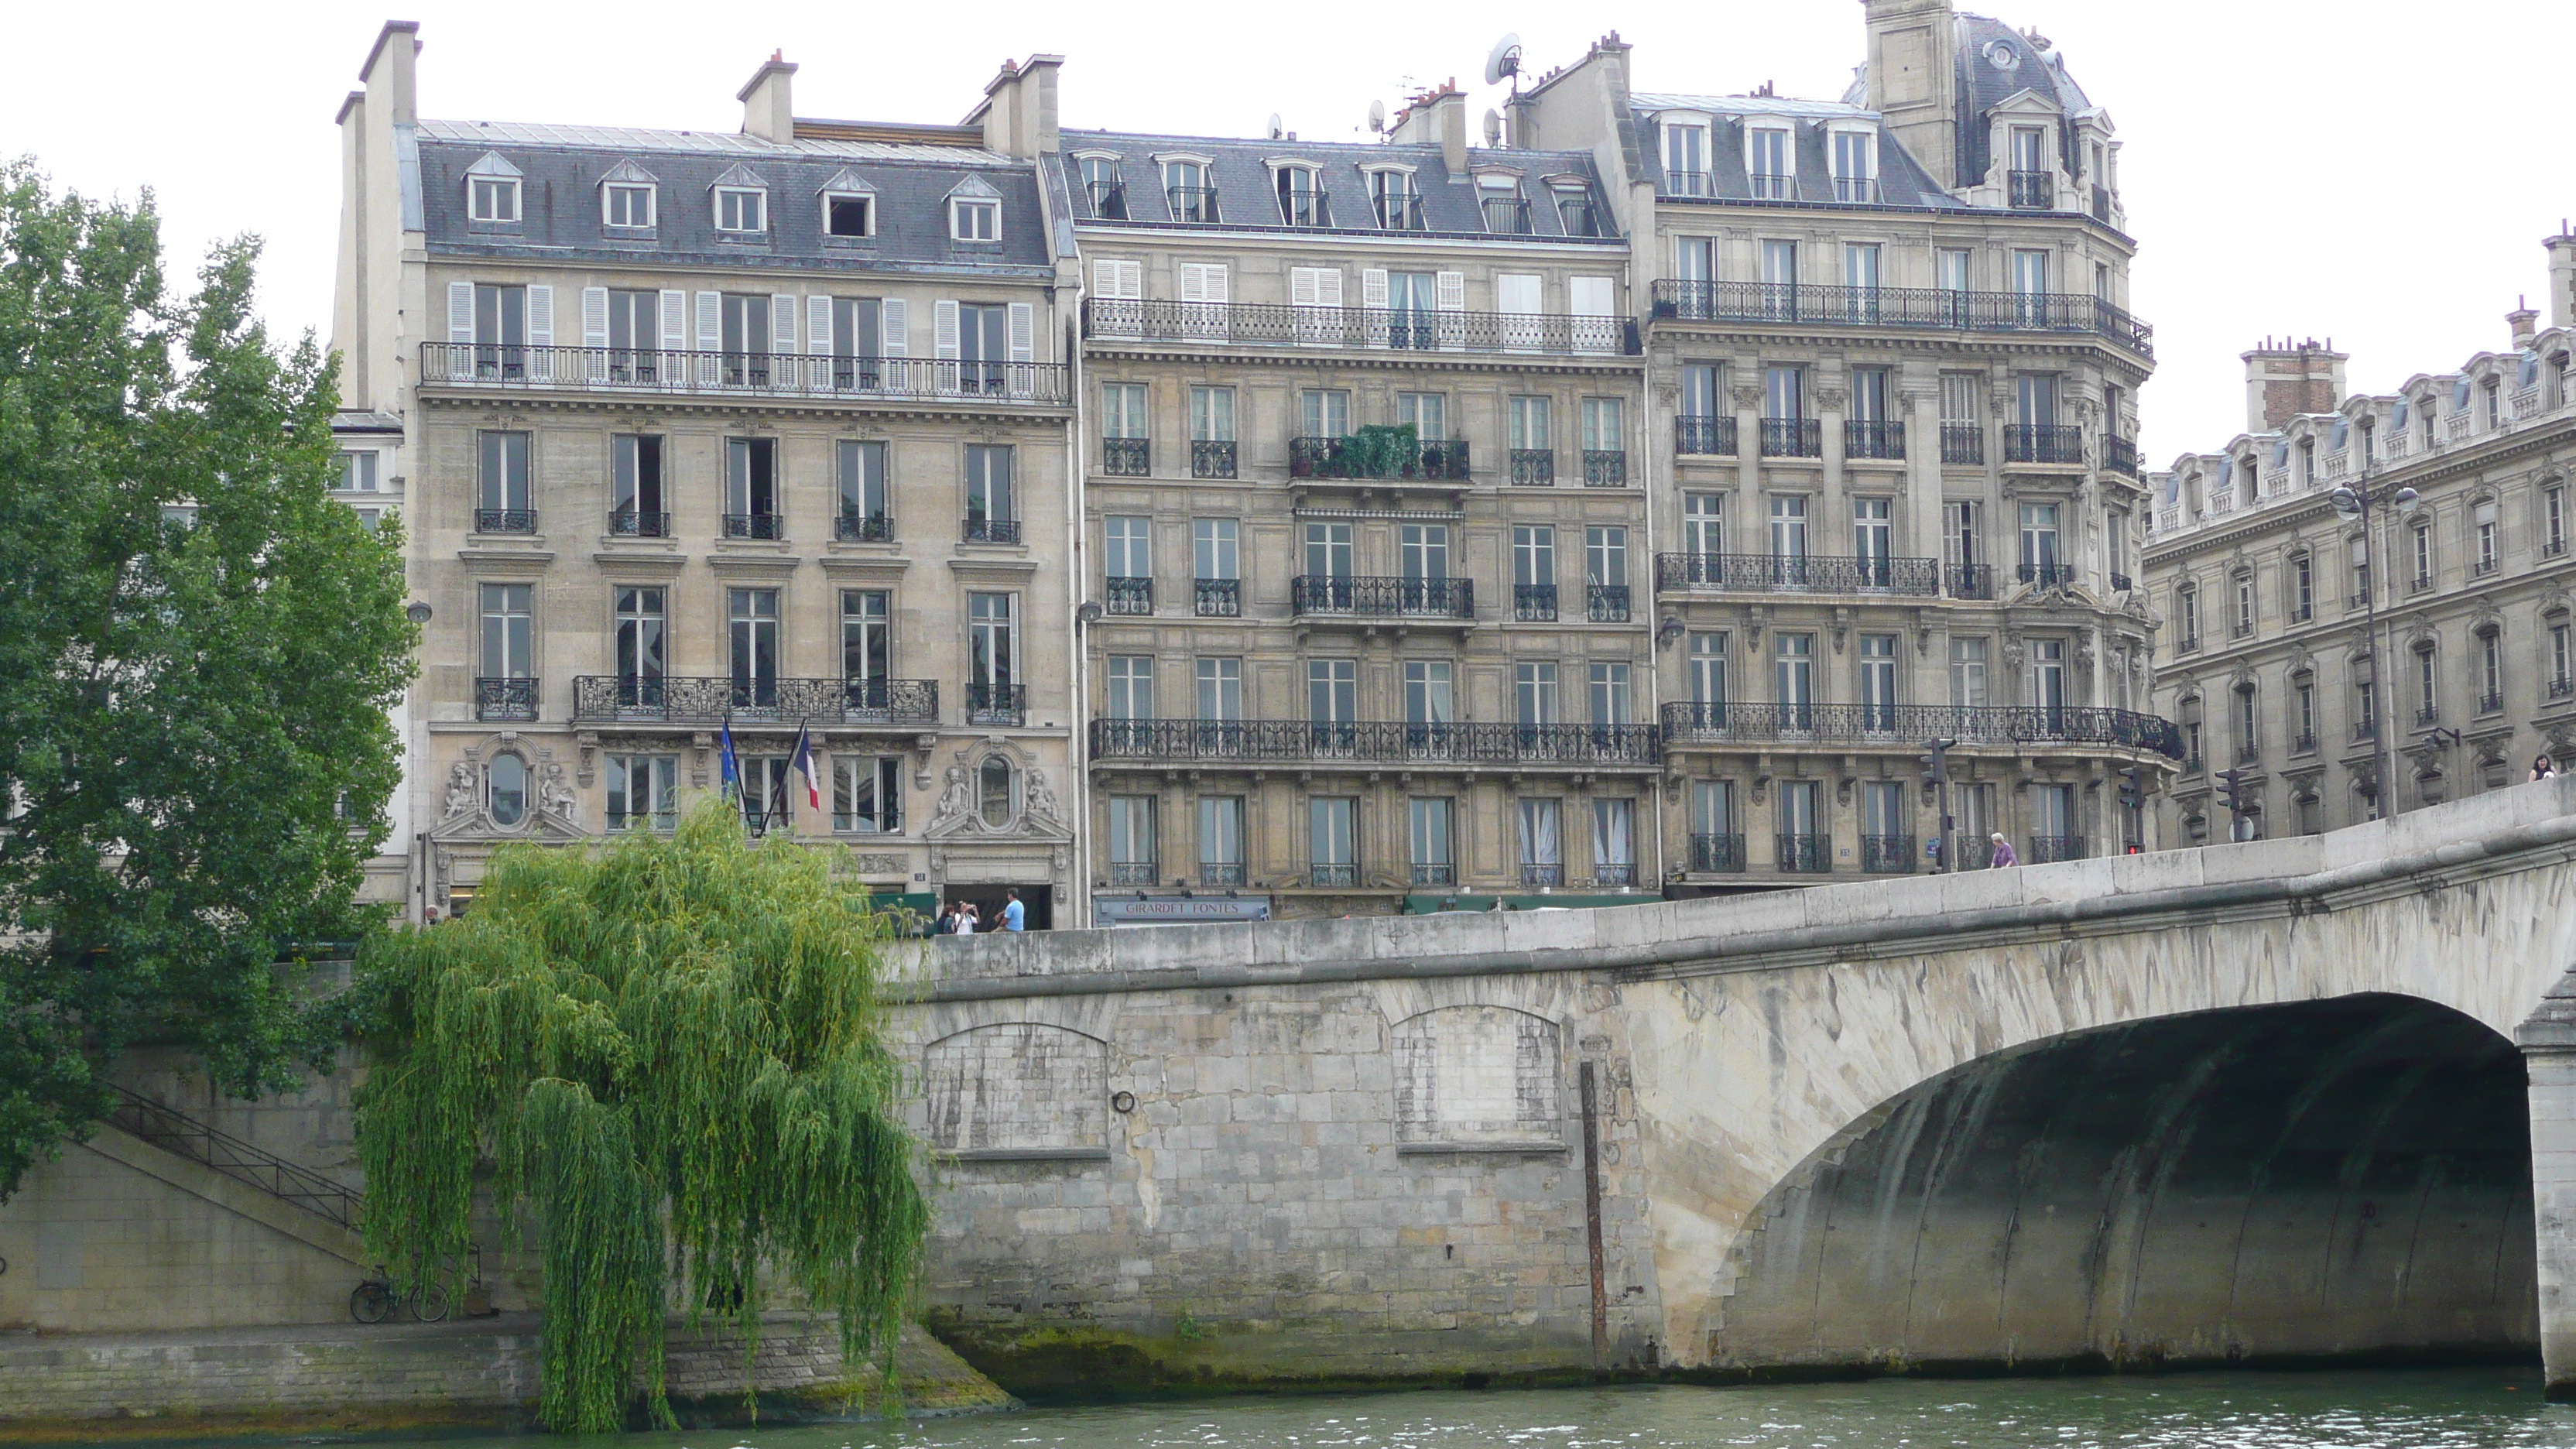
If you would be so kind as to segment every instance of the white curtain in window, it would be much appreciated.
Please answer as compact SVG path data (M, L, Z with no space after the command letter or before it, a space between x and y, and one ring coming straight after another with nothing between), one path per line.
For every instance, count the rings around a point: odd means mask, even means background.
M1594 858L1596 865L1626 865L1634 863L1632 827L1632 802L1624 799L1595 799L1594 804Z
M1552 799L1524 799L1519 802L1521 820L1520 839L1521 864L1525 866L1557 865L1562 862L1560 802Z

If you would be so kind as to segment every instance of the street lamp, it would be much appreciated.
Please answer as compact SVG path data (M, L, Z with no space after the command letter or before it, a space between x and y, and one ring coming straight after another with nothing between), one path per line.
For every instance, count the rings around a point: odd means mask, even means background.
M2393 505L2402 518L2412 519L2422 508L2421 496L2411 487L2401 487L2384 497L2373 495L2367 470L2355 484L2335 488L2329 495L2330 504L2341 519L2361 522L2364 547L2366 625L2373 668L2369 687L2374 709L2374 759L2378 776L2376 784L2382 819L2392 818L2397 812L2397 795L2388 736L2393 723L2389 707L2380 700L2380 685L2388 680L2391 657L2383 647L2376 611L2376 598L2382 576L2375 559L2375 539L2371 521L2373 510Z

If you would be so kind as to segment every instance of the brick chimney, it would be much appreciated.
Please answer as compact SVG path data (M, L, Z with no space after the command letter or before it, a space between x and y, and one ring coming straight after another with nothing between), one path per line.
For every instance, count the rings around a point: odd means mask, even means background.
M1399 144L1437 144L1442 148L1443 162L1453 176L1464 176L1467 164L1468 142L1466 98L1452 77L1439 88L1414 98L1389 129L1389 141Z
M774 51L770 60L764 63L737 95L744 106L743 133L777 143L785 143L794 140L794 129L791 84L797 65L783 61L783 53Z
M1865 106L1882 114L1885 131L1925 168L1939 187L1954 188L1961 184L1958 172L1956 30L1951 0L1865 0L1867 36Z
M2557 327L2576 327L2576 233L2571 233L2562 221L2562 234L2546 240L2549 259L2551 325Z
M1058 110L1058 84L1064 56L1036 53L1018 64L1006 60L985 88L985 96L963 123L983 127L986 148L1023 159L1035 159L1061 150Z
M2514 349L2527 350L2536 338L2538 313L2527 306L2527 300L2518 299L2518 307L2506 314Z
M2332 351L2330 340L2322 345L2312 338L2301 342L2267 338L2262 346L2241 355L2246 365L2248 432L2274 432L2295 415L2333 412L2344 395L2347 355Z

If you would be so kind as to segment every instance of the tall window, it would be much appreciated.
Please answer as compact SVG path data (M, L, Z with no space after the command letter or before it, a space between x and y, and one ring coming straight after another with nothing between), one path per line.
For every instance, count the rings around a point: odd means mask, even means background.
M1105 540L1104 567L1106 577L1115 580L1150 580L1152 573L1150 550L1151 521L1147 517L1111 515L1104 519Z
M2439 708L2437 655L2431 647L2417 649L2415 656L2420 721L2429 722L2438 717Z
M1414 427L1417 437L1427 440L1443 439L1448 436L1445 420L1445 395L1437 393L1399 392L1395 396L1397 425Z
M1692 702L1696 705L1722 707L1729 698L1728 635L1724 633L1694 632L1689 635L1687 664ZM1706 722L1713 726L1721 721L1712 717Z
M485 583L480 586L481 624L481 677L488 679L525 679L533 677L532 585L523 584Z
M1588 667L1588 685L1591 720L1595 726L1614 727L1627 725L1633 721L1632 667L1624 662L1595 662Z
M1776 559L1801 559L1807 554L1807 499L1804 495L1782 494L1772 496L1769 501L1771 552Z
M1950 643L1950 664L1954 705L1965 708L1984 708L1989 702L1988 679L1989 640L1976 637L1954 637Z
M1202 518L1193 520L1193 565L1195 578L1214 581L1234 581L1240 578L1238 521L1231 518Z
M1688 493L1683 496L1682 536L1684 552L1697 555L1716 555L1725 552L1722 513L1723 495L1704 493Z
M2491 630L2479 635L2481 684L2479 707L2480 712L2491 712L2502 707L2502 669L2500 636Z
M1515 524L1512 534L1514 601L1515 618L1540 621L1555 617L1558 603L1554 559L1554 526L1543 524Z
M606 761L607 829L612 832L673 829L676 823L676 799L677 755L610 754Z
M2243 573L2234 578L2234 595L2235 615L2233 623L2233 636L2240 638L2251 635L2255 627L2255 598L2254 581L2251 573Z
M1709 194L1708 130L1700 124L1667 124L1662 127L1667 191L1672 195L1701 196Z
M2552 486L2542 492L2542 520L2545 555L2554 556L2564 551L2566 534L2565 489L2560 486Z
M836 482L843 537L889 537L883 526L889 521L886 470L887 445L882 441L841 440L836 448Z
M1333 389L1306 389L1299 393L1300 417L1300 436L1322 438L1342 437L1348 435L1350 427L1350 392Z
M1413 797L1409 802L1409 838L1412 881L1419 885L1449 885L1455 882L1454 834L1452 826L1454 802L1446 797Z
M2415 589L2429 588L2434 580L2432 550L2432 526L2428 523L2416 523L2411 530L2411 546Z
M776 443L773 439L734 438L726 440L726 474L727 494L725 530L728 537L772 538L778 537L779 497L775 465Z
M2027 578L2048 581L2058 568L2059 521L2059 505L2052 503L2025 503L2020 506L2021 540L2021 561Z
M530 434L523 432L483 432L478 435L480 462L479 499L475 531L485 533L527 533L535 530L530 477Z
M1804 368L1795 366L1774 366L1766 369L1765 398L1766 418L1776 421L1793 421L1805 418Z
M1309 660L1307 670L1309 721L1318 725L1347 725L1356 721L1356 661L1347 659Z
M1156 800L1151 796L1112 796L1109 800L1109 842L1113 885L1149 885L1157 881Z
M882 356L890 323L899 328L906 314L899 310L892 319L880 299L836 297L831 302L832 328L830 342L835 387L875 389L883 383Z
M891 674L892 639L889 590L849 589L841 592L843 676L846 684L862 687L861 697L853 702L867 708L886 708L883 700L866 698L867 690L881 690Z
M1636 855L1634 829L1634 800L1597 797L1593 800L1593 857L1596 885L1629 887L1635 883Z
M733 703L738 707L775 707L779 672L779 592L774 589L739 589L728 589L728 637Z
M1517 452L1543 452L1552 448L1550 400L1545 396L1515 395L1508 399L1510 446Z
M1896 729L1897 681L1897 636L1872 634L1861 637L1859 666L1864 729L1885 731Z
M723 293L720 304L720 340L728 383L765 383L777 343L772 327L772 298L765 294L741 294Z
M646 537L667 536L669 518L663 487L663 440L660 436L618 435L612 439L612 489L610 533Z
M972 592L968 594L970 637L970 692L989 702L984 708L1008 708L1005 698L1017 680L1013 596L1003 592Z
M1244 798L1239 796L1202 796L1199 801L1198 846L1201 883L1213 886L1234 886L1244 883Z
M1309 849L1312 886L1356 884L1356 818L1358 801L1354 798L1318 796L1309 800Z
M616 648L618 676L622 687L634 696L626 702L637 705L659 704L658 692L666 670L666 598L662 587L619 587L616 591Z
M1405 661L1403 668L1407 725L1418 727L1445 725L1454 720L1453 665L1445 660Z
M1235 389L1225 386L1192 386L1189 393L1191 428L1191 471L1193 477L1228 478L1236 476L1237 461L1236 406Z
M1799 633L1775 633L1775 698L1782 708L1784 727L1802 729L1812 727L1814 635Z
M2291 618L2293 622L2304 622L2312 618L2314 602L2314 568L2312 556L2303 552L2292 557L2289 564Z
M2481 575L2494 572L2498 566L2500 554L2498 531L2498 506L2492 500L2476 504L2473 521L2475 552L2475 571Z
M1446 524L1405 524L1400 527L1399 544L1402 577L1409 582L1442 581L1450 576L1450 533Z
M1792 197L1794 170L1794 136L1790 130L1758 126L1747 129L1748 171L1755 199L1786 200Z
M1152 657L1117 655L1108 657L1106 673L1107 713L1112 721L1143 721L1155 718Z
M1623 400L1616 398L1587 398L1582 401L1583 449L1592 453L1610 453L1623 452L1625 448ZM1591 474L1587 473L1587 481L1592 481Z
M2313 747L2317 728L2315 686L2311 680L2302 678L2295 683L2293 704L2297 738L2295 747L2303 750Z
M2576 656L2571 656L2571 648L2576 648L2576 634L2571 634L2571 626L2566 623L2557 623L2550 626L2551 689L2554 696L2567 694L2576 683L2576 674L2571 674L2571 668L2576 668Z
M1862 568L1864 581L1872 586L1885 587L1890 583L1890 560L1892 552L1892 499L1880 497L1852 499L1854 552Z
M1563 885L1561 803L1557 798L1521 798L1517 803L1520 866L1522 883L1526 888Z
M2053 721L2067 702L2065 657L2066 645L2063 639L2031 640L2030 651L2032 664L2031 685L2031 704L2049 713Z
M1517 725L1529 728L1550 726L1560 722L1559 665L1552 661L1531 661L1515 664L1515 715Z
M1211 657L1194 660L1196 718L1202 722L1219 723L1238 723L1243 717L1242 660L1230 657Z
M1308 522L1304 530L1304 571L1308 576L1346 580L1354 575L1354 545L1351 524Z
M1103 471L1113 475L1145 476L1149 470L1147 402L1146 389L1142 383L1103 383L1101 390L1101 434L1103 441Z
M904 761L900 756L834 756L832 763L833 830L841 833L889 834L901 832L901 774Z
M1625 527L1613 525L1592 525L1586 527L1586 565L1590 618L1596 622L1622 622L1628 617L1630 608Z
M1836 200L1842 202L1868 202L1876 199L1873 135L1865 131L1839 130L1833 133L1833 172Z
M2239 760L2251 759L2259 745L2259 714L2257 692L2254 686L2249 683L2239 685L2235 692L2236 717L2235 722L2236 740Z
M1013 479L1013 449L1007 446L969 445L966 449L967 514L970 520L981 519L998 522L1016 519Z

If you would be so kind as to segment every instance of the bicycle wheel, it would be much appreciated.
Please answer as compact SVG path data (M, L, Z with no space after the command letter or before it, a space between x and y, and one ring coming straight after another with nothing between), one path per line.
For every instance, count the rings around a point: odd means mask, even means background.
M356 1321L367 1324L381 1323L393 1309L393 1299L387 1285L379 1281L371 1280L361 1283L352 1293L350 1299L350 1313Z
M441 1285L433 1281L425 1284L411 1299L409 1305L412 1316L418 1321L433 1323L443 1320L450 1308L446 1289Z

